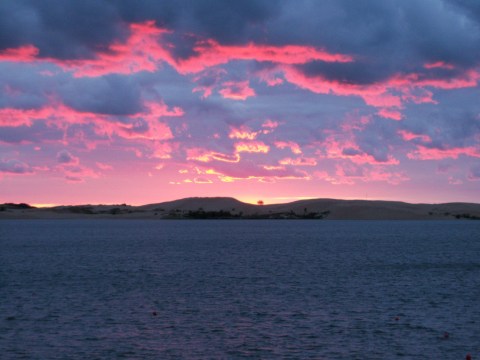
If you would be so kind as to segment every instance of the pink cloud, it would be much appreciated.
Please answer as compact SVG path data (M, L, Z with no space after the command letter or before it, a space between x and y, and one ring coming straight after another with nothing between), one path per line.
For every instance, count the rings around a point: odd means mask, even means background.
M373 156L369 154L363 153L361 154L349 155L345 155L344 158L346 158L357 164L366 164L387 165L397 165L399 164L399 160L390 155L389 154L386 160L378 160Z
M377 113L379 116L390 119L399 121L402 120L402 113L399 111L386 108L381 108Z
M5 108L0 109L0 126L5 127L32 126L33 121L40 119L46 119L54 115L53 109L47 106L42 108L36 109L27 109Z
M61 170L64 172L65 179L69 182L75 183L79 183L84 182L86 178L98 178L99 176L95 171L87 167L80 165L66 165L68 166L63 166Z
M321 175L323 179L333 184L343 184L354 185L357 181L368 182L385 182L392 185L396 185L409 180L409 177L404 174L406 173L393 171L389 172L382 167L378 166L370 167L362 167L352 164L347 164L337 164L336 167L335 176L331 176L326 173L317 174L317 176Z
M229 138L234 139L240 139L253 140L257 137L258 133L258 132L253 131L247 127L246 126L242 126L238 128L232 127L230 132L229 134Z
M16 48L11 48L0 51L0 61L19 62L33 62L38 55L39 53L39 49L32 45L27 45Z
M445 79L419 79L414 82L415 86L422 87L430 87L447 90L455 89L472 87L476 87L480 78L480 73L475 70L468 70L463 74L457 77Z
M105 116L92 113L76 111L60 103L53 103L37 109L22 109L6 108L0 109L0 125L8 127L31 126L34 121L42 120L45 121L50 125L57 125L62 128L64 124L81 124L85 123L91 119L104 119Z
M198 92L203 93L201 98L206 98L212 95L214 89L220 81L220 78L227 73L226 70L217 68L212 68L204 71L198 75L192 78L194 82L199 83L191 92Z
M128 116L128 117L134 121L129 124L113 123L113 127L112 131L125 138L135 139L164 140L172 139L173 135L169 126L164 123L159 121L159 118L166 117L178 117L183 116L184 113L182 109L175 107L171 110L162 102L146 102L144 105L146 109L144 112ZM138 131L137 124L141 125L142 120L148 124L148 131ZM140 123L134 122L138 119Z
M79 158L72 155L69 151L65 150L60 150L57 154L56 158L58 163L55 170L62 172L64 175L65 179L69 182L77 183L82 182L87 178L98 178L99 174L90 168L80 164Z
M242 163L242 166L238 166L233 164L223 163L218 163L212 164L213 166L205 171L208 174L217 175L218 179L223 182L231 182L239 180L256 180L262 182L273 182L277 180L296 179L310 179L309 175L305 172L294 168L276 167L270 167L270 168L248 161Z
M202 93L201 97L205 99L206 98L212 95L214 87L213 85L209 86L201 85L199 85L192 89L193 94L194 93L198 92Z
M170 110L164 102L160 101L148 101L144 103L144 107L148 110L143 113L136 114L131 116L133 118L140 117L147 118L151 120L157 120L161 117L179 117L184 115L184 111L179 107L174 107Z
M480 149L472 146L470 147L461 147L445 149L430 148L420 145L419 144L415 150L407 154L408 159L421 160L438 160L450 158L455 159L462 155L478 158L480 158Z
M400 130L399 129L398 134L401 135L402 139L406 141L409 141L417 139L423 142L428 143L432 141L430 137L428 135L420 134L416 134L409 131L404 130Z
M394 120L401 120L402 116L401 111L404 101L411 101L415 103L437 103L432 99L433 93L425 88L433 88L447 90L471 87L477 86L480 79L480 73L476 70L468 70L456 77L446 79L430 78L422 74L413 73L407 74L396 74L385 80L373 84L363 85L348 83L327 79L319 75L315 76L308 76L298 69L287 64L278 64L274 67L264 71L258 74L259 78L268 83L269 79L282 73L285 80L303 89L320 94L330 94L340 96L357 96L363 99L365 104L381 109L377 112L380 116Z
M213 151L201 148L191 148L186 150L186 160L192 161L196 161L204 163L208 163L214 161L222 162L227 163L239 163L241 159L240 153L244 152L251 153L267 153L269 150L269 146L259 141L246 141L242 142L235 143L235 153L231 155Z
M235 152L238 153L244 152L253 153L268 153L270 149L270 147L264 143L260 141L252 141L248 142L244 141L245 142L241 142L235 143Z
M124 43L119 42L115 42L109 45L106 50L98 51L93 59L86 59L64 60L53 58L43 57L39 57L39 50L34 46L29 44L18 48L8 49L0 52L0 61L46 62L55 64L65 70L73 72L75 77L95 77L113 73L124 74L129 74L141 71L148 71L152 72L158 69L159 64L163 61L173 65L176 65L168 50L161 43L161 36L169 32L168 30L156 27L154 21L148 21L143 23L133 23L128 25L129 36Z
M274 144L277 148L282 149L289 148L292 153L297 154L297 155L302 153L302 150L301 150L299 145L296 143L292 141L276 141Z
M355 142L352 137L352 135L346 134L340 135L330 135L323 142L319 144L320 149L316 153L320 158L335 159L347 159L357 164L398 165L399 161L389 154L385 160L378 160L373 155L365 153Z
M152 158L161 159L169 159L171 158L171 154L176 146L178 145L173 145L172 143L166 142L158 142L153 145L153 153L151 156Z
M240 156L237 154L231 155L219 153L213 153L212 156L213 159L219 161L231 163L238 163L240 160Z
M368 175L369 180L372 181L381 181L386 182L393 185L398 185L403 182L409 181L411 179L403 172L388 172L381 169L375 169L371 171L370 171Z
M245 100L249 97L252 97L256 95L255 91L249 85L249 81L245 81L237 82L229 81L222 84L223 88L218 91L225 98L236 100Z
M202 162L210 162L214 160L224 162L228 162L237 163L240 161L240 157L238 154L230 155L212 151L200 148L192 148L186 150L187 157L185 158L188 160L192 160Z
M403 88L402 91L402 100L409 102L414 102L412 103L419 104L428 103L437 104L438 102L437 101L433 99L433 92L429 90L423 88L419 88L417 87L415 88Z
M429 69L433 69L438 68L451 70L455 68L455 66L451 64L446 63L442 61L436 61L438 62L428 63L424 64L424 68Z
M260 44L251 43L244 45L222 45L211 39L200 41L195 45L194 50L197 55L187 59L179 60L175 65L177 70L181 73L197 73L209 67L225 64L233 60L253 60L261 62L271 62L285 64L302 64L316 60L328 62L349 62L354 61L352 57L348 55L330 53L324 50L308 46L289 45L283 46L260 45Z
M76 124L94 124L94 130L98 135L102 136L106 135L110 137L115 134L122 138L131 139L163 140L172 139L173 135L169 126L158 119L165 117L179 117L183 115L183 110L177 107L170 109L162 102L145 102L143 111L126 117L131 122L122 122L115 116L75 110L53 99L51 103L37 109L29 109L25 110L21 109L7 108L0 109L0 126L12 127L25 126L30 126L37 121L43 121L49 126L65 130L71 125ZM143 126L146 122L147 127Z
M281 170L285 170L286 168L285 166L281 165L263 165L262 168L266 169L264 170L274 171Z
M207 178L203 177L196 177L198 178L194 178L193 182L196 184L209 184L213 183L213 181Z
M163 47L160 41L162 35L170 31L156 27L154 21L148 21L143 23L133 23L128 26L130 34L125 43L116 42L108 46L107 51L97 53L95 59L69 60L48 59L52 62L58 65L68 71L72 71L76 77L96 77L111 73L128 74L143 71L147 71L152 72L158 69L160 62L163 61L172 64L173 60L168 50Z
M414 88L420 88L429 87L446 90L464 88L473 87L477 86L480 74L477 70L468 70L456 77L442 79L438 78L430 78L422 74L414 73L398 75L393 76L384 82L384 86L388 88L398 89L403 92L407 92Z
M395 96L387 93L385 86L381 84L367 85L358 85L339 82L340 81L329 80L320 76L312 77L308 77L300 71L290 66L282 66L281 68L285 75L286 80L304 89L306 89L315 93L326 94L333 94L341 96L360 96L365 102L368 105L385 108L392 107L401 107L401 100L399 96Z
M313 166L317 165L317 162L315 158L304 157L300 157L298 158L285 158L279 161L279 164L283 165L302 166Z
M284 83L284 79L280 76L283 76L283 72L281 70L279 71L272 71L269 69L265 69L267 70L260 70L256 72L255 71L255 76L259 77L258 78L269 86L275 86L280 85Z
M347 114L345 119L340 125L342 130L346 133L352 134L354 130L355 131L363 131L368 124L372 122L372 116L359 115L355 110L353 113L351 113Z
M279 124L277 121L275 121L268 119L262 125L263 128L272 129L278 128Z
M208 68L227 63L234 60L252 60L264 62L272 62L284 64L303 64L311 61L340 62L350 62L354 59L348 55L331 53L325 50L309 46L292 45L278 46L250 43L243 45L222 45L212 39L198 41L193 49L196 55L186 59L175 60L171 54L171 45L165 42L161 37L171 31L156 26L154 21L148 21L141 23L132 23L128 25L129 35L125 42L115 42L109 45L106 51L99 51L93 59L67 60L62 60L51 58L38 58L39 50L30 44L18 48L6 49L0 53L0 61L42 61L54 63L68 71L72 71L76 77L90 76L100 76L111 73L129 74L141 71L156 71L161 62L166 62L176 69L180 74L198 73Z
M327 181L331 183L334 183L335 179L326 171L316 171L312 174L318 179Z

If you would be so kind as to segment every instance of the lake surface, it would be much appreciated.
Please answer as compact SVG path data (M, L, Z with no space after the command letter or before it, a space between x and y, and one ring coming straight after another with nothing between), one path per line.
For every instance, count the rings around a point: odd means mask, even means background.
M2 359L71 359L286 358L350 359L464 359L467 353L478 359L480 355L480 222L470 221L303 221L247 220L203 221L17 220L0 222L0 351Z

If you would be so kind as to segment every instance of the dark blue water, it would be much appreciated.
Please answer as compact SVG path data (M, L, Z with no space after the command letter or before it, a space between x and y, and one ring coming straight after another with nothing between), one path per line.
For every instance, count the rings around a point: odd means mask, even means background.
M0 221L0 353L2 359L69 359L268 358L366 359L464 359L467 352L480 359L480 222L289 221L38 221Z

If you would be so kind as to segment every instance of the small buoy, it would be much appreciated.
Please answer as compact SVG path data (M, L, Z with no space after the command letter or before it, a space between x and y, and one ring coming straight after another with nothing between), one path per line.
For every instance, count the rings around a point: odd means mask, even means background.
M153 311L152 314L153 316L157 316L157 312L155 311Z
M394 319L395 321L399 321L400 319L397 315Z
M443 339L449 339L449 333L448 332L444 332L443 337Z
M469 353L467 354L465 359L468 360L472 360L472 357Z

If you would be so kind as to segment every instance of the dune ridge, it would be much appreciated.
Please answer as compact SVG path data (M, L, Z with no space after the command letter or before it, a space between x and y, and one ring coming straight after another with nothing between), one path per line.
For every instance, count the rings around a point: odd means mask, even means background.
M14 204L10 203L0 205L0 219L60 219L91 218L142 219L299 219L352 220L456 220L461 219L480 220L480 204L468 203L415 204L397 201L351 200L330 199L326 198L303 200L279 204L256 205L242 202L234 198L228 197L192 197L172 201L135 206L125 204L111 205L82 205L60 206L45 208L38 208L32 207L27 204Z

